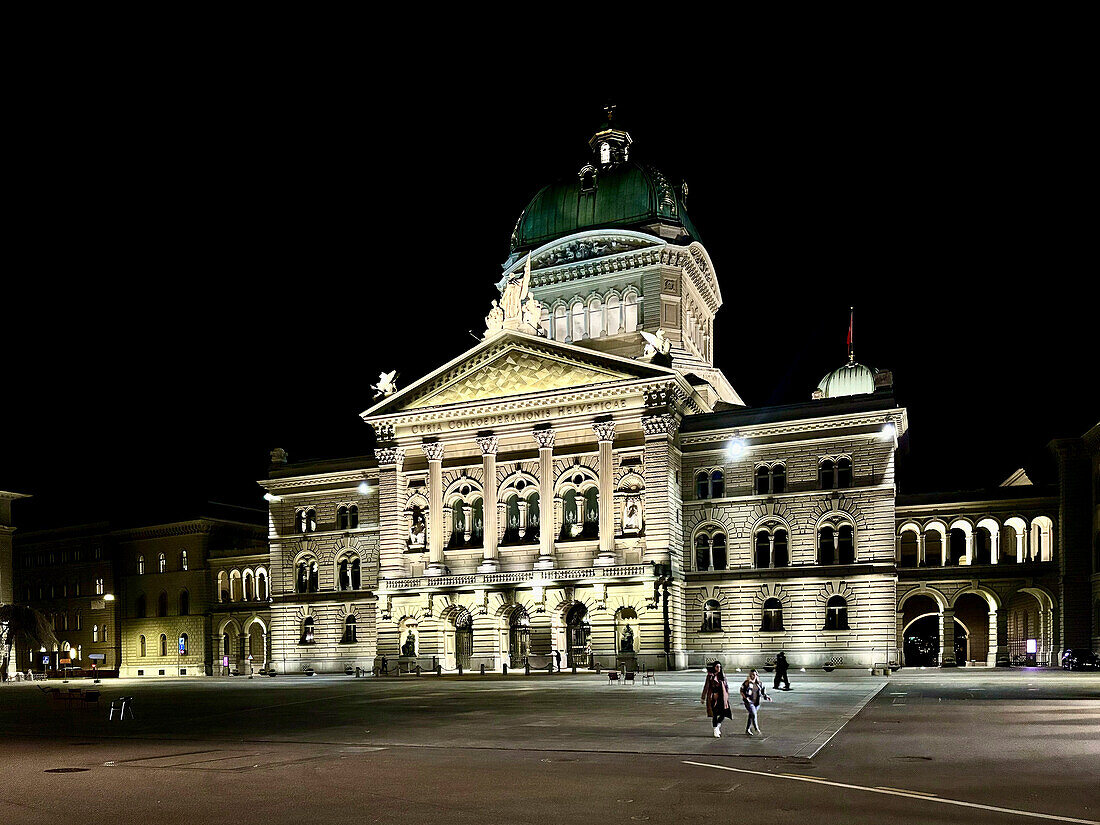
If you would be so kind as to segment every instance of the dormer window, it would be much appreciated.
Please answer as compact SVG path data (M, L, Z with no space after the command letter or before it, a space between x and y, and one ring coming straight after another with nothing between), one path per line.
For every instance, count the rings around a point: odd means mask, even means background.
M580 187L582 192L589 192L595 190L597 185L597 175L595 167L587 165L579 171Z
M600 162L603 166L609 164L611 160L611 154L610 145L607 141L600 143L599 152Z

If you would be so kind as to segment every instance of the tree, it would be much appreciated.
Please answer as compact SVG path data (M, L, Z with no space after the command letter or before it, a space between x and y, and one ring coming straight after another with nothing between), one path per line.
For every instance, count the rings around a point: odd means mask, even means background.
M3 650L3 657L0 666L0 683L7 681L9 664L13 645L17 643L28 650L55 646L58 642L47 617L31 607L7 604L0 606L0 644Z

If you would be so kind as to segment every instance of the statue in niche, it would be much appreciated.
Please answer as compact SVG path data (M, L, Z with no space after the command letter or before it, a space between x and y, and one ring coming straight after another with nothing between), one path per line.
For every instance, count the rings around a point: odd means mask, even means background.
M426 546L426 520L420 507L415 505L412 509L412 517L408 540L408 545L410 548Z
M634 632L628 623L624 629L620 645L620 653L634 653Z
M638 497L628 497L625 501L623 515L623 533L640 533L642 528L642 513L641 502Z
M404 657L416 657L416 640L413 632L410 629L407 633L405 641L401 648L401 655Z

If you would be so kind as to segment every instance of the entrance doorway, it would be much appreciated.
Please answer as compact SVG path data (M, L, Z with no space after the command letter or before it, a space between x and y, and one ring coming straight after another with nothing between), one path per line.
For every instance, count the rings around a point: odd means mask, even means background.
M568 646L567 651L567 666L590 667L591 652L589 645L591 631L586 606L578 602L569 609L566 618L566 625Z
M530 653L530 624L529 615L523 606L518 606L512 611L509 622L509 665L514 668L524 666Z
M924 616L913 621L906 629L904 633L904 663L910 667L933 667L938 665L940 643L939 634L939 614L933 614Z
M473 650L473 618L468 610L463 609L455 618L455 653L457 666L465 670L470 669L470 661Z

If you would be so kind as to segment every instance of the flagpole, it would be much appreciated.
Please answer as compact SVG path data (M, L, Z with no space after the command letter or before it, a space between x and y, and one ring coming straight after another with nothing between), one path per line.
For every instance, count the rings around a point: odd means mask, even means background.
M848 336L848 344L849 364L855 363L854 362L853 331L854 323L854 307L850 307L850 322Z

